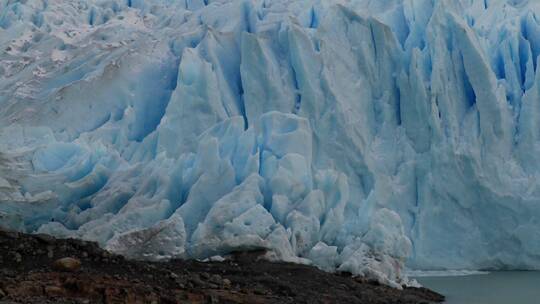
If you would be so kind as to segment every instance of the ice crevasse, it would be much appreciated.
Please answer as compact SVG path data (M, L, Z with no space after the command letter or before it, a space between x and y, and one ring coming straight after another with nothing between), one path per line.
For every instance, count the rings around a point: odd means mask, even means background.
M338 270L368 276L397 287L407 282L402 269L540 269L540 261L540 47L540 2L530 0L300 0L296 1L264 0L98 0L86 1L30 0L22 1L0 0L0 227L88 239L127 256L146 259L191 258L203 259L241 249L267 249L271 258L312 264L329 271Z

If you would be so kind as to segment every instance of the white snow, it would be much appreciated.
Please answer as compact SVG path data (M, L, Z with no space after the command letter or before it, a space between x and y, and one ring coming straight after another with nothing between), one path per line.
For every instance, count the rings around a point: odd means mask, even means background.
M533 0L327 0L202 0L172 1L160 0L18 1L0 0L0 226L32 232L37 231L98 241L104 247L136 258L165 259L173 257L207 259L240 249L268 249L272 258L312 264L329 271L340 270L369 276L396 287L408 282L403 267L422 270L540 269L540 68L540 2Z

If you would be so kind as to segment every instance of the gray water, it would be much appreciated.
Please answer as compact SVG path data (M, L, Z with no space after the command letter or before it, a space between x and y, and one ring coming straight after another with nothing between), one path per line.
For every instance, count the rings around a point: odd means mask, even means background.
M494 272L487 274L482 274L463 276L441 277L421 277L415 278L424 286L445 295L447 300L445 303L452 304L540 304L540 272L535 271L525 272Z

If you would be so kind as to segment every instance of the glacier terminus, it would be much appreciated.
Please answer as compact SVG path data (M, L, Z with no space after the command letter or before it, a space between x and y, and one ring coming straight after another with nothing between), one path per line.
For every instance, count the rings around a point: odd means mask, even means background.
M137 259L193 258L204 259L242 249L267 249L269 258L311 264L328 271L344 271L369 277L398 288L409 283L404 268L425 270L540 269L540 1L533 0L287 0L0 0L0 227L97 241L104 248Z

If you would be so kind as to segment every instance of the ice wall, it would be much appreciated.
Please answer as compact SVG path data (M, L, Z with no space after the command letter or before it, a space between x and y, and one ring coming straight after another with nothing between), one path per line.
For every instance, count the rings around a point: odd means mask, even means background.
M397 287L406 280L401 273L405 262L414 269L540 269L540 186L537 178L540 165L540 71L537 67L540 53L540 5L537 1L495 0L276 1L260 0L231 1L97 0L90 1L30 0L17 2L0 0L0 226L96 240L107 248L138 258L209 257L239 249L268 248L273 258L314 264L329 271L337 269L370 276Z

